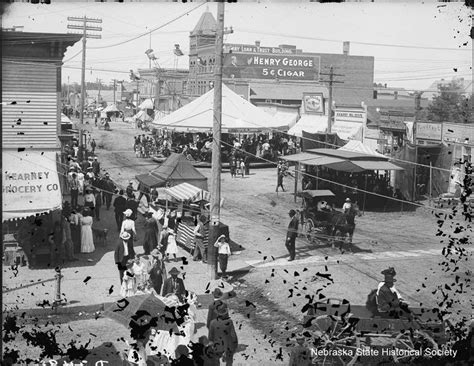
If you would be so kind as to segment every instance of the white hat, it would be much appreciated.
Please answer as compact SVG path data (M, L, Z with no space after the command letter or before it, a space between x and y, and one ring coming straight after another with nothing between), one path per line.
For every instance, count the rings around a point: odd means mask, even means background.
M129 240L131 236L128 232L123 232L120 236L121 239L125 240Z
M350 198L346 198L345 202L346 201L347 202L351 202L351 199Z
M131 216L133 212L131 209L128 209L124 211L124 215L127 217Z

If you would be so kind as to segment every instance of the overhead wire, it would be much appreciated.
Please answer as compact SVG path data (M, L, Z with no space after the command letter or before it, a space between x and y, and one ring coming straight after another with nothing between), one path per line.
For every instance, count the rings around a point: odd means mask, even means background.
M114 44L102 46L90 47L90 49L102 49L114 47L127 43L148 35L178 20L196 10L207 3L203 2L202 3L195 7L183 13L169 21L157 27L156 27L149 31L136 36L124 41L119 42Z

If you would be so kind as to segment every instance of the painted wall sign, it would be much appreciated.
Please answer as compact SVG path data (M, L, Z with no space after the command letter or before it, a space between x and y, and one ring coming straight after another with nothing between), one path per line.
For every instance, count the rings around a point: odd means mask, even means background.
M319 80L320 58L316 56L277 55L273 54L265 55L261 54L241 53L229 53L224 56L223 71L223 76L228 78L267 79L296 80Z

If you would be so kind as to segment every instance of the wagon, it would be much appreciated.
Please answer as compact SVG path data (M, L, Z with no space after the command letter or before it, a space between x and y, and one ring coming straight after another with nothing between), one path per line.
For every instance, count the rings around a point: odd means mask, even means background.
M329 205L334 201L335 195L329 190L305 190L297 193L303 200L303 208L301 212L301 220L305 236L310 241L330 235L331 229L331 217L329 212L324 210L324 206Z
M414 363L416 359L422 357L426 359L443 350L447 342L447 338L443 320L436 309L411 308L415 320L409 320L408 318L386 319L374 316L368 311L364 305L352 305L347 300L335 299L328 299L324 302L317 302L310 305L303 321L313 340L312 348L313 364L326 366L333 365L362 365L402 363L407 364Z

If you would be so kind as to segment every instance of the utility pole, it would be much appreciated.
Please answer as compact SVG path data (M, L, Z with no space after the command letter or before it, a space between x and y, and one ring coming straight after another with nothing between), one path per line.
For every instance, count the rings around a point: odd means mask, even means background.
M88 34L87 31L102 31L102 27L90 26L86 23L102 23L102 19L98 19L88 18L86 16L82 17L68 17L66 20L76 22L82 22L82 25L72 24L68 24L67 27L69 29L75 29L82 30L83 40L82 60L81 79L81 89L80 120L79 137L80 141L79 146L79 159L81 160L84 158L83 153L84 148L83 135L84 116L85 100L85 76L86 54L86 39L89 38L97 39L101 39L101 36L96 34Z
M329 76L329 80L325 81L321 80L321 82L327 83L329 84L329 88L328 109L328 122L327 133L330 134L332 129L332 114L333 92L333 84L338 83L344 83L341 81L336 81L334 80L334 76L345 76L341 74L334 74L334 69L332 65L331 64L329 73L320 73L320 75L327 75Z
M116 79L113 79L113 103L116 104Z
M224 0L218 1L217 16L216 55L214 93L213 136L212 153L211 188L210 227L208 245L208 268L210 280L216 279L217 275L217 252L214 244L217 239L219 233L220 215L221 187L221 134L222 112L222 74L223 52L224 18Z
M102 80L98 78L96 78L96 82L98 86L97 104L98 105L99 105L101 98L101 82Z
M417 173L418 155L418 151L417 136L416 132L417 128L417 123L419 118L419 114L421 110L421 98L422 92L414 92L415 96L415 113L413 127L413 139L415 150L415 157L413 173L413 193L412 200L416 202L417 196Z

